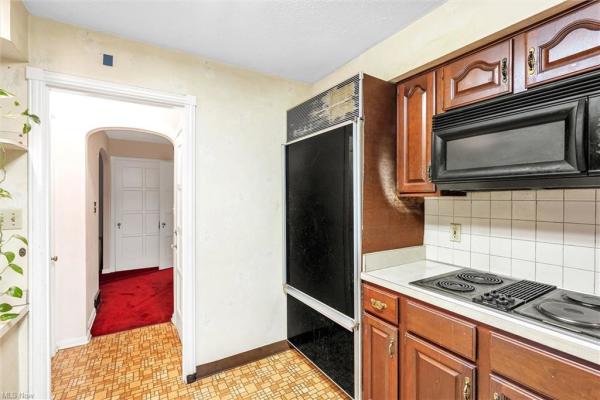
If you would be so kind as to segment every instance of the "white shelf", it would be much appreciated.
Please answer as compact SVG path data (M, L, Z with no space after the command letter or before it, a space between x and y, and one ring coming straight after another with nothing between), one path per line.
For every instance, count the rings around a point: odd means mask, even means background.
M24 306L19 306L10 311L18 314L17 318L4 322L0 322L0 339L15 326L28 314L29 310L29 305L22 305Z
M27 146L24 142L26 141L22 140L14 140L0 137L0 146L3 146L6 150L17 151L22 151L27 152L28 150Z

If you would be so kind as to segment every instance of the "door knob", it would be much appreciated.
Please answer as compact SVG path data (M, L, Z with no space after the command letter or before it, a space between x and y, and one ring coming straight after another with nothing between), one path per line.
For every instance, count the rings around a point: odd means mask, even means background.
M163 229L165 228L166 224L165 222L162 222L161 225Z
M117 223L117 228L120 229L121 227L121 223L119 223L121 222Z
M176 244L172 244L169 246L173 249L177 249L177 245Z
M58 256L52 256L50 260L54 262L57 262L58 260Z

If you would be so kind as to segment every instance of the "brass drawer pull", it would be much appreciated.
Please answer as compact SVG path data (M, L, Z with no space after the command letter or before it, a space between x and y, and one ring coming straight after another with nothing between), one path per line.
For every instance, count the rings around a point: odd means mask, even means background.
M388 354L390 358L393 358L394 356L394 345L395 341L394 338L390 338L389 340L388 347Z
M463 400L471 400L471 384L469 376L464 378L463 395Z
M382 311L386 309L387 308L387 304L378 300L371 298L370 301L372 307L379 311Z
M529 75L534 75L536 72L536 63L535 50L532 46L528 51L527 63L528 67L528 71Z

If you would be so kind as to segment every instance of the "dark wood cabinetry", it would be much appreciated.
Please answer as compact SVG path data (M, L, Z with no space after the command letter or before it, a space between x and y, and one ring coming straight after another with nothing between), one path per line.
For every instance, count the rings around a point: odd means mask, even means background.
M490 392L487 398L491 400L544 400L543 398L525 389L494 375L489 376L490 384Z
M438 79L438 110L445 111L461 106L512 92L512 40L506 40L499 43L444 65L437 71Z
M385 322L377 309L365 308L362 324L363 340L363 399L439 400L543 400L547 399L566 400L598 400L600 391L600 367L548 349L540 345L461 317L436 307L371 284L363 284L363 305L370 304L370 299L394 306L394 317L383 315L389 322L397 319L397 323Z
M572 361L563 357L495 332L490 332L489 348L481 350L489 353L490 365L492 371L513 381L551 398L561 399L598 400L600 393L600 371L593 369Z
M562 78L600 67L600 2L593 3L552 20L526 32L524 36L525 43L524 48L526 54L524 58L526 63L526 85L529 87L550 81Z
M429 175L429 170L431 162L431 151L432 119L435 107L434 100L434 73L430 72L399 84L397 88L397 188L400 195L412 194L435 193L435 185L430 182Z
M399 365L398 338L398 328L384 322L367 314L363 314L363 357L362 361L363 369L363 398L366 400L389 400L398 398L399 380L398 369Z
M475 383L475 366L417 337L407 333L404 339L404 347L405 359L403 371L403 399L410 400L455 399L466 400L476 400Z
M431 157L432 129L432 119L435 113L458 112L460 108L499 96L522 92L543 84L600 68L600 1L587 1L549 19L522 28L510 35L505 36L478 49L470 49L464 55L434 67L430 70L402 81L397 86L397 191L400 196L422 196L436 194L436 186L430 182L429 168Z

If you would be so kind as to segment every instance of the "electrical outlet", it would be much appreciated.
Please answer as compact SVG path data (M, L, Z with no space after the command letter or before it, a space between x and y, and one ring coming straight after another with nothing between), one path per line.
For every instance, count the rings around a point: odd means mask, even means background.
M3 229L8 230L13 230L22 229L22 209L2 209L0 212L0 223Z
M461 240L461 224L455 223L451 223L450 226L450 241L455 242L460 242Z

